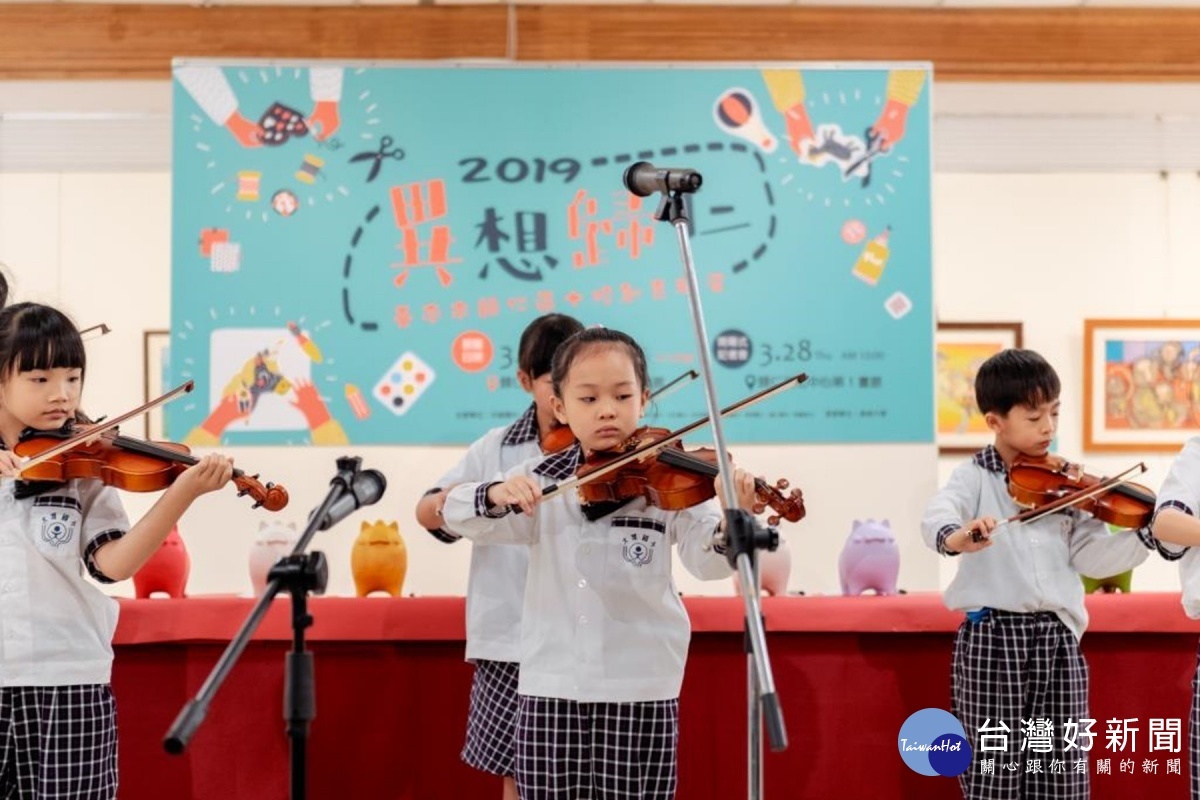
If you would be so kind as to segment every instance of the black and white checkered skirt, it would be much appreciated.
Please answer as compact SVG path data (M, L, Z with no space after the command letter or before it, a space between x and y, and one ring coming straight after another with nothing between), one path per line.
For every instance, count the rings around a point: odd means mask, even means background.
M461 755L463 761L476 769L503 776L513 776L515 769L515 743L518 697L519 663L477 660L471 689L466 740Z
M571 700L524 696L519 697L516 768L517 785L522 800L673 800L677 782L678 700L617 703L584 703Z
M993 611L981 622L964 621L957 634L953 651L951 680L952 712L963 725L974 752L971 767L959 779L966 800L1085 800L1089 797L1089 753L1076 747L1068 750L1061 730L1064 723L1088 718L1088 670L1074 633L1052 612L1023 613ZM1055 728L1049 752L1022 752L1022 720L1049 719ZM980 731L984 726L993 731L1002 723L1009 728L1005 750L982 751ZM1041 772L1027 772L1027 761L1038 757L1044 764ZM987 775L980 761L991 758L996 767ZM1045 768L1050 761L1062 762L1058 770ZM1017 762L1017 769L1002 769L1000 764Z
M117 744L115 703L109 685L77 685L69 686L0 688L0 799L33 798L40 800L112 800L117 794Z

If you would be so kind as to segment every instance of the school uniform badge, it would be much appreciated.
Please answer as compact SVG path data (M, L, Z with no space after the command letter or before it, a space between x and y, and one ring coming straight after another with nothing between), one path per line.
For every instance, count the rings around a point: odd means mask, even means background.
M42 518L41 531L41 537L44 542L55 547L66 545L72 540L77 524L76 518L71 514L65 511L58 511L47 514Z
M656 542L650 542L648 534L634 534L623 538L623 544L622 555L624 560L637 567L641 567L651 562L653 557Z

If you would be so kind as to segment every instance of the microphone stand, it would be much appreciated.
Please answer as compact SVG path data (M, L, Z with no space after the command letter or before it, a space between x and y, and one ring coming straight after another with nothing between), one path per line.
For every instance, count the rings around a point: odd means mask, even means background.
M337 458L337 472L321 505L311 514L306 528L290 554L279 560L268 573L269 580L262 595L194 697L182 709L164 738L164 749L171 754L181 754L206 716L209 704L242 653L267 612L272 601L280 591L287 591L291 597L293 640L292 648L285 656L284 710L286 732L290 741L290 800L305 800L307 789L307 741L310 724L315 717L315 690L313 653L305 649L305 630L313 624L313 618L307 611L307 593L324 594L329 570L324 554L318 551L304 552L335 502L350 490L361 463L358 457Z
M778 532L762 528L750 513L740 508L725 509L724 543L730 564L736 568L745 612L745 645L747 650L748 800L758 800L762 795L762 752L761 729L764 714L771 749L777 752L787 749L787 736L767 652L759 593L759 582L756 565L757 549L775 550L778 545ZM697 278L690 243L688 206L683 189L664 191L654 216L657 221L669 221L676 229L686 279L707 403L724 495L731 504L736 497L717 399Z

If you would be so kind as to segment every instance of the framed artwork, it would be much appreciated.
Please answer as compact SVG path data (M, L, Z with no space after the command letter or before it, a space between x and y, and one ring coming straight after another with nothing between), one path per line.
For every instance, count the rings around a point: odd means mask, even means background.
M1084 321L1084 449L1092 451L1177 451L1189 437L1200 434L1200 320L1134 319L1089 319Z
M973 453L993 441L993 437L975 403L974 388L975 375L979 367L987 358L1007 348L1021 348L1023 344L1023 322L938 322L935 341L936 361L935 368L936 390L936 433L940 455Z
M169 382L170 335L168 330L145 330L143 334L144 390L144 403L164 393ZM166 440L163 406L160 406L145 413L145 438L149 440Z

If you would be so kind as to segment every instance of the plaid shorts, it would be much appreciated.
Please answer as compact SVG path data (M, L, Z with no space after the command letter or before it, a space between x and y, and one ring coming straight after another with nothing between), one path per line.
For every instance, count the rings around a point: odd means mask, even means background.
M677 781L678 699L641 702L585 702L520 695L517 729L516 779L521 800L674 800Z
M115 703L109 685L97 685L0 688L0 800L111 800L117 795L117 744Z
M480 770L502 776L513 776L515 771L515 743L519 663L477 660L471 689L466 740L460 757L466 764Z
M1052 612L1018 613L993 610L980 622L964 621L955 639L952 662L952 711L962 724L973 749L972 765L959 779L965 800L1085 800L1089 797L1088 753L1080 748L1067 749L1063 737L1055 735L1051 752L1031 754L1021 752L1021 721L1046 717L1058 731L1065 721L1088 718L1088 670L1075 636ZM993 730L1001 723L1009 727L1006 750L981 752L981 728ZM1027 773L1025 759L1039 757L1062 762L1062 769ZM998 763L1018 762L1016 771L998 768L986 775L981 762L986 758ZM1082 760L1085 769L1076 770Z

